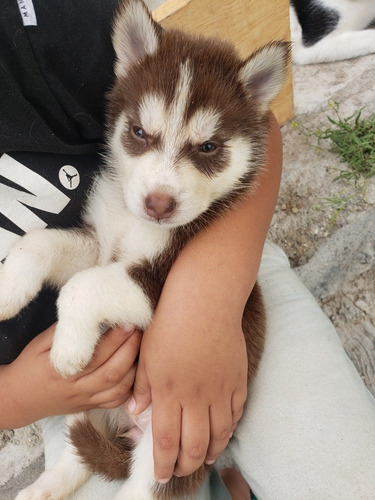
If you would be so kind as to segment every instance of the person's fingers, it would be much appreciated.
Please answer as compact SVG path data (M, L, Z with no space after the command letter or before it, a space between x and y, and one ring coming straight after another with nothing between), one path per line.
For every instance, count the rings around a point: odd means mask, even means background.
M200 407L184 408L182 412L180 451L174 473L178 476L183 476L190 475L202 465L206 457L210 439L209 407L205 404Z
M232 433L236 429L237 425L243 414L244 408L245 403L247 398L247 387L245 387L241 390L235 391L232 397Z
M227 445L232 433L233 427L233 422L232 409L230 405L225 403L224 405L224 401L211 405L210 410L210 440L205 459L205 463L212 464L220 455L224 450Z
M118 328L111 329L104 333L96 347L93 357L89 364L80 374L80 376L84 376L92 372L109 360L118 349L122 345L127 342L130 337L134 334L135 330L133 327L125 328L118 327Z
M144 366L141 361L138 365L133 390L133 394L127 406L130 413L137 415L143 412L151 403L151 389Z
M162 483L166 483L173 475L179 452L180 444L181 420L181 407L178 401L172 400L168 402L162 399L159 405L158 398L153 398L152 421L153 439L154 472L156 480Z
M108 359L103 362L94 370L87 373L83 372L76 382L77 389L83 392L91 393L93 397L110 389L117 387L121 394L129 393L133 384L135 371L132 368L135 363L139 350L142 335L139 331L135 331L126 341L121 343ZM108 354L108 350L103 356L102 360L104 360Z
M55 323L34 338L30 342L25 348L37 349L41 353L43 353L50 350L51 348L54 333L56 327L56 323Z
M136 367L134 364L130 369L126 375L117 385L113 386L108 389L98 393L94 394L91 398L90 402L94 407L105 408L115 408L125 403L131 397L134 380L135 377Z

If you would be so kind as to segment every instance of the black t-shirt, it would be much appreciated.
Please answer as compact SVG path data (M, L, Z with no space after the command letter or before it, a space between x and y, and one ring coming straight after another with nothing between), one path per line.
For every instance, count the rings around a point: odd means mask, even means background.
M112 83L114 54L111 42L111 27L118 0L2 0L0 8L0 262L4 259L10 247L16 239L32 229L43 227L72 227L79 222L83 204L94 173L100 166L100 152L102 148L105 105L104 95ZM56 320L55 293L44 289L37 298L15 318L0 323L0 363L8 363L15 359L29 341Z

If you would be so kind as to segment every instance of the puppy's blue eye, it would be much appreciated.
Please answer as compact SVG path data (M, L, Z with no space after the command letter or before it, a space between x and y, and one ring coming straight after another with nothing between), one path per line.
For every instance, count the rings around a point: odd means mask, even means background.
M200 148L199 148L202 153L211 153L216 150L217 147L215 143L208 141L200 145Z
M133 132L136 137L141 139L145 139L146 137L146 135L144 131L141 127L135 126L133 128Z

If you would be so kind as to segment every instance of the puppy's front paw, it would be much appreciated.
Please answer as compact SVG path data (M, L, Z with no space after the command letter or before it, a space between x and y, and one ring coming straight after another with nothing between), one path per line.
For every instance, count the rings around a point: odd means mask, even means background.
M75 375L84 369L88 365L92 358L94 351L96 342L92 342L93 334L86 329L77 325L66 326L63 322L58 322L52 347L50 353L50 361L57 372L65 378Z

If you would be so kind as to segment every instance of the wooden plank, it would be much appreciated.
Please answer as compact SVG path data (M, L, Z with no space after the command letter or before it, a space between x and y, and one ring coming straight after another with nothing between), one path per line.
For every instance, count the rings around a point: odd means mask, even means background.
M153 11L154 18L165 28L180 28L189 33L217 37L230 41L234 44L242 57L246 57L263 44L276 39L290 40L289 15L289 0L270 0L263 2L256 0L234 0L230 1L216 0L169 0ZM287 81L282 91L272 105L272 109L281 125L294 116L291 69Z

